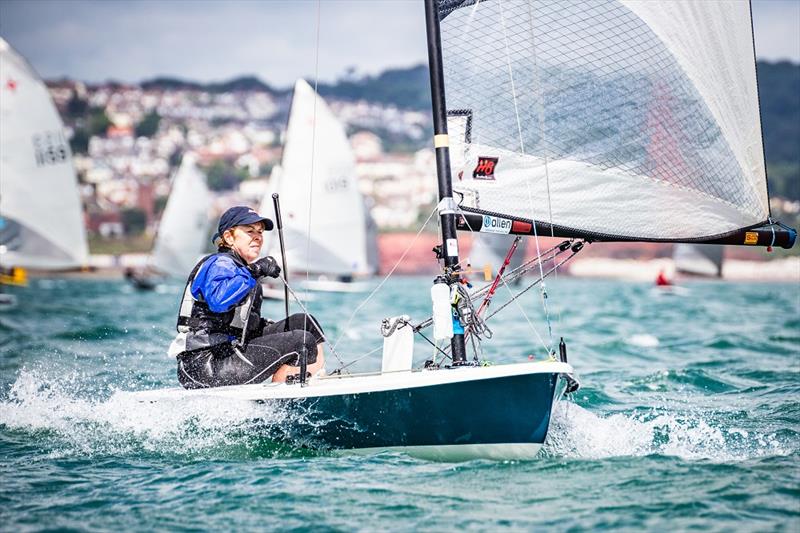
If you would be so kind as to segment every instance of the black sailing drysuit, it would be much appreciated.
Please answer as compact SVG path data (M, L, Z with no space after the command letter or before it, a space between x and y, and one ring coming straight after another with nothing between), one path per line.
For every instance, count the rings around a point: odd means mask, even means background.
M186 388L200 388L264 382L283 364L298 366L301 354L306 353L308 365L316 361L317 345L323 340L322 329L311 315L296 314L278 322L267 321L260 316L262 296L259 283L253 277L244 260L229 249L222 249L219 253L204 258L193 268L185 287L178 318L178 334L169 349L169 354L177 357L179 382ZM246 326L247 332L242 343L242 333Z

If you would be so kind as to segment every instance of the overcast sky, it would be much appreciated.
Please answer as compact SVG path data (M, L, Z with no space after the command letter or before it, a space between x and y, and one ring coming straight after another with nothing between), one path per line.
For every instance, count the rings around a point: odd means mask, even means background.
M203 82L224 80L251 73L276 86L288 86L298 77L312 78L315 72L317 18L319 9L320 26L319 78L331 82L353 66L360 74L374 74L388 67L408 66L426 61L423 6L421 0L323 0L319 3L311 0L231 0L223 2L218 0L0 0L0 35L25 56L44 78L68 77L88 81L120 80L134 82L164 74ZM800 0L752 0L757 54L760 59L800 61Z

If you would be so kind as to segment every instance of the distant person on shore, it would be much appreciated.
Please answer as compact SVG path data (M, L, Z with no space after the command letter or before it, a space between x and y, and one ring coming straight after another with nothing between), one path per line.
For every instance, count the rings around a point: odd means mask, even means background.
M259 258L263 241L262 232L273 229L273 222L245 206L236 206L227 210L220 219L217 232L213 239L219 251L202 259L190 273L183 295L178 318L178 334L169 348L169 355L177 357L179 382L187 389L259 383L272 377L272 381L286 381L288 376L299 374L300 357L305 356L308 364L307 371L313 375L324 367L322 328L313 316L298 313L276 323L260 317L262 296L259 280L264 277L279 278L281 270L272 257Z

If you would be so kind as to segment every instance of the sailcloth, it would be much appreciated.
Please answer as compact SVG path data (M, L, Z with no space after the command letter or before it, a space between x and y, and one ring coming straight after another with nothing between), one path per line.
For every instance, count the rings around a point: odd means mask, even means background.
M197 166L195 156L188 152L183 158L180 166L173 179L173 184L158 230L150 260L150 264L158 270L171 276L184 278L195 265L199 257L208 246L211 221L209 214L212 202L212 196L208 188L206 177Z
M43 82L30 66L7 42L0 38L0 263L9 266L48 269L61 269L79 267L88 263L88 250L78 183L62 122Z
M450 141L464 145L452 157L453 187L462 206L479 213L503 215L547 223L580 235L641 240L698 240L724 235L767 222L769 212L749 3L745 0L709 1L567 0L561 1L439 0Z
M295 85L280 170L273 173L272 180L280 198L285 237L287 259L290 271L342 276L371 274L367 252L367 223L363 198L358 190L354 156L343 127L324 102L304 80L298 80ZM269 255L278 256L280 252L276 238L270 238ZM263 213L272 212L271 198L265 198L261 208Z

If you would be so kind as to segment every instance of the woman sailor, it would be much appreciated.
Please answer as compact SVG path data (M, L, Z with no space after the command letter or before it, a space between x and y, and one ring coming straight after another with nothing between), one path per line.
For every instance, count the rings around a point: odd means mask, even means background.
M324 367L322 348L323 334L320 325L311 315L295 314L276 323L260 318L261 292L259 279L266 276L278 278L281 270L272 257L259 258L263 240L262 232L273 229L273 222L245 206L236 206L229 209L222 215L214 239L219 251L201 260L190 273L184 292L177 324L178 334L169 349L169 355L177 357L179 382L187 389L258 383L272 377L272 381L286 381L287 377L298 374L301 357L306 357L307 369L312 375Z

